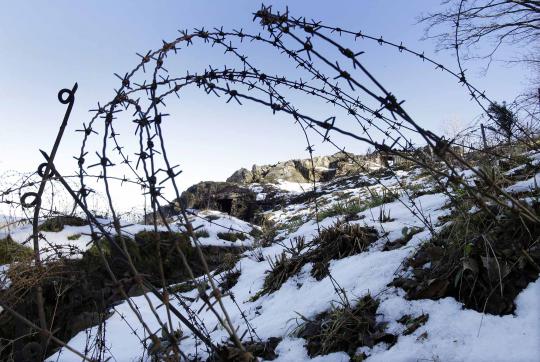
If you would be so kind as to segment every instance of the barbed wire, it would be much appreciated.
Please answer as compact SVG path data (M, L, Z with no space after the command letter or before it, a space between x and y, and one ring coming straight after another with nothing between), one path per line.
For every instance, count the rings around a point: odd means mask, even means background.
M405 110L403 103L360 60L366 51L352 50L346 42L372 41L433 66L466 87L473 101L493 120L487 109L492 102L487 95L469 82L460 63L456 71L407 46L359 31L353 31L289 15L288 8L281 14L264 5L253 14L266 33L251 34L240 30L227 31L222 28L185 30L175 40L163 42L159 49L138 55L140 60L132 70L118 77L120 82L113 99L92 109L93 116L76 131L82 133L81 145L75 157L78 169L75 175L63 175L54 162L54 157L75 97L77 87L59 92L59 100L69 108L51 154L42 153L45 159L36 172L23 176L0 192L0 203L22 210L28 220L32 219L35 263L41 265L38 224L40 219L77 212L88 221L92 245L95 245L106 272L142 327L143 336L137 335L141 343L158 343L157 331L151 329L139 307L132 300L113 270L100 243L105 240L119 251L127 263L132 280L141 288L145 302L177 359L186 358L179 346L181 337L172 318L178 319L204 345L208 354L218 351L218 343L212 340L209 330L180 294L171 290L163 269L160 239L156 249L159 255L159 284L153 283L137 269L123 237L133 237L126 229L115 203L113 183L130 184L139 187L145 202L144 217L152 218L151 227L157 234L158 225L171 233L177 231L171 223L178 223L194 245L204 270L203 278L195 274L185 254L176 242L169 247L178 254L190 280L196 281L198 296L239 350L245 352L242 340L244 335L258 336L242 312L245 326L235 326L223 301L224 296L207 263L202 245L192 224L193 218L204 218L209 224L245 233L201 216L185 207L177 177L183 172L167 152L165 124L173 117L164 111L169 98L191 88L202 90L206 94L240 106L251 102L273 113L288 115L303 134L310 163L309 181L314 191L311 199L319 232L319 207L314 156L314 136L338 150L365 172L370 171L335 141L334 135L338 134L374 148L379 155L399 157L428 171L445 191L450 184L465 189L478 207L486 208L487 201L514 210L534 222L540 221L529 205L506 191L485 171L476 167L455 147L490 154L495 151L446 139L423 127ZM175 68L167 68L170 61L189 48L197 45L223 50L235 65L219 67L210 66L183 74ZM271 74L261 69L238 48L248 42L259 44L287 59L296 71L293 75ZM390 173L406 197L398 201L432 231L432 222L399 179L398 174L390 168ZM86 346L83 356L102 359L106 353L105 341L106 335L104 327ZM103 204L109 219L103 221L89 206L95 193L92 182L103 187ZM298 106L301 97L332 107L333 113L313 115ZM125 126L124 118L132 122L134 150L120 141L118 129ZM478 191L460 175L463 170L470 171L489 187L490 192ZM70 213L57 209L57 188L74 204ZM40 332L49 331L45 313L40 311ZM425 151L419 152L420 146L413 142L413 136L426 143ZM163 208L172 206L176 215L166 215ZM374 176L375 182L384 189L389 189L381 179ZM37 282L38 308L44 308ZM161 307L166 308L165 318L156 311ZM149 294L155 295L161 306L151 301ZM2 301L8 312L12 308ZM93 150L91 140L98 145ZM128 326L134 334L137 328Z

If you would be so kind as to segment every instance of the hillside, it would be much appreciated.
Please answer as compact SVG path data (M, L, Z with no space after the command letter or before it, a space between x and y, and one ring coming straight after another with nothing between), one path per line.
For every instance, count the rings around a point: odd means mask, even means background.
M457 188L447 187L420 168L404 166L391 171L386 168L337 177L327 182L318 182L315 192L305 185L281 180L274 184L243 183L255 195L254 201L266 207L257 209L256 217L243 221L222 211L188 209L200 246L206 250L213 276L221 293L221 302L249 354L240 351L229 339L229 335L205 303L201 288L208 288L208 279L203 275L189 281L173 271L182 266L171 262L169 280L179 281L168 286L172 303L194 312L189 318L219 345L219 351L209 351L151 292L133 291L129 304L118 297L109 299L104 324L92 326L92 320L78 320L80 332L70 338L68 345L91 356L120 361L161 359L172 351L165 335L148 336L133 311L133 305L151 330L160 331L157 317L174 325L180 340L180 350L187 360L248 360L253 357L277 361L463 361L533 361L538 357L540 334L539 227L495 205L488 207L494 216L469 204ZM540 153L521 154L522 165L496 166L505 189L538 210L540 171ZM70 258L84 260L89 256L90 226L63 226L61 231L44 231L43 250L54 250L72 250ZM124 225L123 232L137 241L140 248L152 238L154 225ZM49 357L48 361L72 361L81 359L64 348ZM11 239L23 244L31 233L31 227L25 226L11 232ZM170 215L173 231L182 233L186 230ZM472 186L477 181L470 171L460 174ZM151 249L140 250L141 260L151 260ZM156 230L164 235L171 231L161 224ZM495 228L489 220L492 216L501 222ZM4 286L9 286L7 269L3 278ZM95 343L104 340L104 349ZM455 197L462 197L456 205Z

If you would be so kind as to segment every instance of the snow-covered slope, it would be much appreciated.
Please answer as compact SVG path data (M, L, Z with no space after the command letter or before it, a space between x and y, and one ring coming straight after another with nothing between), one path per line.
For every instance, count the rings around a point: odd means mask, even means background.
M420 245L445 226L445 218L450 212L447 196L419 170L412 169L382 178L379 182L366 174L318 185L317 209L323 220L315 221L315 204L310 201L292 203L264 215L276 228L274 243L258 243L257 237L250 236L236 244L248 247L234 268L241 272L238 281L222 299L233 324L242 332L247 320L259 339L265 341L274 336L281 339L275 350L277 357L274 361L350 361L350 355L344 352L335 352L310 358L306 349L306 341L296 333L299 325L332 308L341 299L336 290L337 284L352 303L368 294L378 299L377 322L385 322L385 332L395 335L397 339L391 346L384 342L358 349L371 361L537 361L540 355L540 280L533 281L517 296L515 314L500 316L481 313L464 307L453 298L408 300L403 289L390 286L397 273L404 270L404 263ZM330 262L328 276L318 280L310 274L314 263L306 263L274 292L259 294L271 267L268 260L274 260L300 242L309 243L323 230L347 219L347 223L376 228L379 236L365 251ZM151 360L141 341L148 337L126 302L114 307L112 316L106 321L106 338L107 356L117 361ZM228 246L231 242L218 238L218 233L238 230L255 235L259 227L214 211L201 211L193 221L195 226L206 230L208 235L200 239L203 244ZM182 301L195 311L215 343L227 343L229 336L197 295L197 289L181 294ZM188 329L183 327L184 338L179 346L184 354L205 359L207 354ZM152 330L159 330L159 325L149 307L145 296L131 297ZM83 352L89 341L100 331L95 327L78 334L68 344ZM84 227L71 227L53 235L46 234L47 240L54 240L61 245L68 244L67 235L89 232ZM540 174L536 174L533 178L518 182L506 189L510 192L529 191L534 188ZM428 320L410 333L404 333L408 326L403 321L404 315L413 318L428 314ZM79 361L78 357L63 348L48 361ZM416 232L402 245L389 249L385 245L404 236L409 229ZM306 185L296 186L282 182L281 187L291 194L301 194ZM29 234L29 228L23 228L12 235L16 240L23 241ZM132 234L148 226L136 225L125 228ZM89 238L81 237L75 244L83 250ZM165 308L158 308L162 320L167 320ZM147 295L155 306L161 303L152 295ZM529 155L535 163L540 157L536 155ZM382 201L374 204L374 197ZM173 324L182 324L173 318Z

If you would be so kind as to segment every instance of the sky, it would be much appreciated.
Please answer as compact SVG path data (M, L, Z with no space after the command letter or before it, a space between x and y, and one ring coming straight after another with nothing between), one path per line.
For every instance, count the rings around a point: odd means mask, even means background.
M261 6L257 1L138 1L53 1L13 1L3 3L0 15L0 44L2 51L0 61L0 170L33 171L42 160L38 149L50 150L66 107L57 101L57 91L78 83L76 102L56 160L57 165L66 175L77 168L73 155L77 155L83 134L74 132L92 117L88 110L112 98L120 82L112 73L124 74L139 62L136 54L160 47L163 40L177 38L179 29L222 26L226 29L241 29L253 32L264 31L252 19L252 13ZM238 168L290 159L307 157L303 136L290 120L257 107L239 107L195 92L167 105L172 121L165 127L169 156L185 170L178 180L183 188L202 180L224 180ZM362 59L372 72L395 94L406 100L405 108L428 129L441 132L450 121L468 125L481 111L472 103L463 88L453 80L411 57L397 56L395 51L372 49L373 45L366 45ZM402 42L409 48L424 51L442 63L455 68L455 60L452 53L435 53L435 43L421 40L424 25L417 24L418 15L440 8L436 0L322 1L294 1L265 1L280 10L288 4L291 13L345 28L383 36L387 40ZM499 101L512 99L526 83L527 73L522 69L495 64L485 76L476 64L467 64L469 79L481 89L486 89L491 98ZM208 46L179 54L173 71L183 75L186 69L202 70L210 64L220 66L227 63L223 53ZM291 65L287 58L267 55L254 48L255 56L262 66L278 71ZM365 152L365 145L342 139L347 151ZM336 151L324 144L315 146L316 154L330 154ZM119 202L127 206L133 200L124 193ZM319 105L306 103L310 110L323 112Z

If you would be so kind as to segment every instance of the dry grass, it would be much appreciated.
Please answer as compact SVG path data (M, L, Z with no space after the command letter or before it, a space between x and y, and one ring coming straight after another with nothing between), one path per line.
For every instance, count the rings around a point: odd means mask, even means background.
M309 261L314 263L312 271L312 276L318 280L320 280L327 276L329 272L328 268L330 260L336 260L358 254L366 250L372 243L378 239L378 233L374 228L362 226L358 224L337 223L326 229L322 230L319 236L313 240L313 244L317 247L311 251L307 257Z
M329 264L331 260L340 259L360 253L366 250L378 237L377 231L373 228L365 227L357 224L337 223L332 226L321 231L320 235L316 238L308 245L304 244L303 239L296 239L296 245L289 246L281 255L269 260L270 269L266 277L262 289L251 300L256 300L262 295L271 293L278 290L290 277L296 274L301 270L303 266L309 263L313 263L313 267L311 273L314 278L320 280L329 275ZM309 249L302 253L305 248Z
M275 350L277 346L281 341L281 338L271 337L267 340L258 342L252 341L246 341L242 343L246 351L239 350L234 344L230 343L218 346L218 350L207 359L207 362L238 362L236 361L245 362L253 362L258 361L261 359L267 361L271 361L279 357Z
M385 324L376 322L376 313L379 302L367 295L357 301L356 306L346 305L341 305L319 315L312 319L303 318L304 322L296 329L296 336L306 339L306 347L310 357L342 351L347 352L353 361L361 361L367 356L355 353L358 348L364 346L371 347L380 342L385 342L392 345L396 340L395 336L384 332Z
M469 308L482 312L501 315L512 313L515 308L514 299L529 283L537 279L540 271L540 226L525 219L518 213L490 206L489 212L484 210L473 213L457 214L453 217L452 224L418 250L408 261L408 266L413 267L413 278L397 278L391 283L406 290L409 299L435 299L451 296ZM536 205L535 210L540 216L540 205Z

